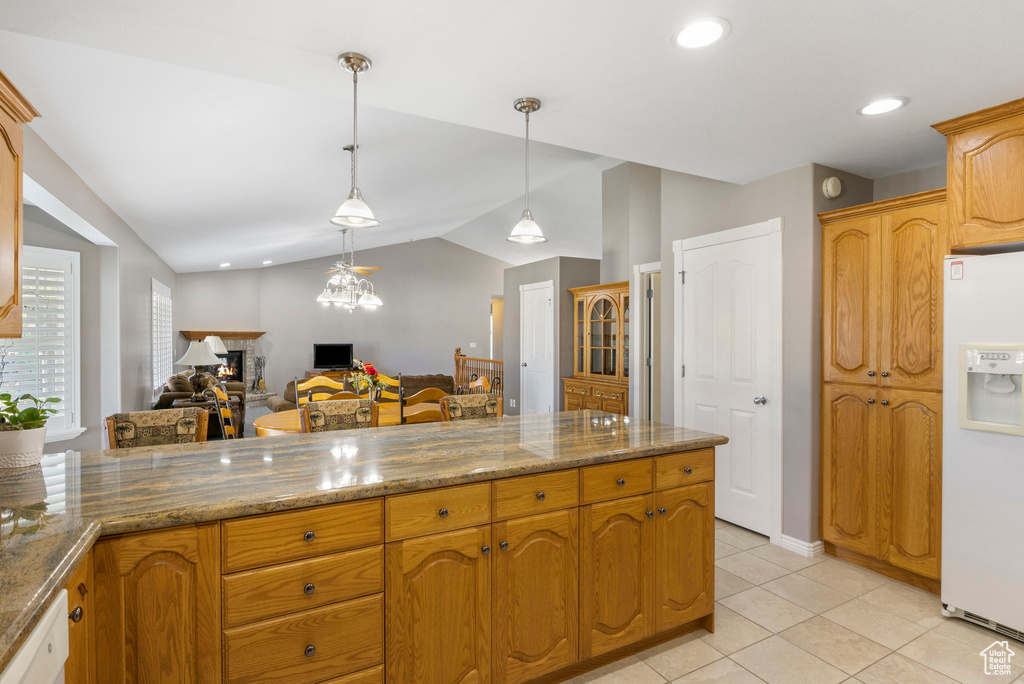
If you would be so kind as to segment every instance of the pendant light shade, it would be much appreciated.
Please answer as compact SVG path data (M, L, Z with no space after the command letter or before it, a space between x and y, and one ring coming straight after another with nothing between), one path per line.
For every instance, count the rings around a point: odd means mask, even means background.
M525 138L525 198L526 206L520 220L514 227L511 233L507 238L508 241L521 244L538 244L547 242L539 226L534 219L529 208L529 124L530 114L540 109L542 103L538 98L524 97L515 101L514 108L518 111L525 114L526 131Z
M338 56L339 63L353 75L353 144L344 148L351 153L351 186L350 193L331 220L333 224L346 228L360 228L375 227L381 225L363 198L357 182L358 158L358 75L371 69L372 63L366 56L352 52L346 52Z
M380 226L369 207L364 201L358 188L353 188L345 202L338 209L335 216L331 219L331 223L345 228L362 228Z

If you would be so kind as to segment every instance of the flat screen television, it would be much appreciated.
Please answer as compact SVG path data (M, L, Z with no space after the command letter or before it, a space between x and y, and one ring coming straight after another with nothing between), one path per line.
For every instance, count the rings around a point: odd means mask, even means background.
M353 368L353 344L349 343L337 344L315 344L313 351L313 363L314 369L323 370L341 370Z

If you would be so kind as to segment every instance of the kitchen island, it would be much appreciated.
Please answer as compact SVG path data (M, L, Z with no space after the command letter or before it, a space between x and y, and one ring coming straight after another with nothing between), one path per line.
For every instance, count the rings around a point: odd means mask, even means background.
M69 681L333 682L348 684L467 681L492 682L556 681L700 627L713 627L714 446L725 443L721 436L597 412L581 411L520 417L117 451L73 452L50 458L38 473L0 471L0 505L33 522L1 547L0 667L4 666L57 591L68 583L71 607L85 602L84 618L73 624ZM33 502L33 480L44 497Z

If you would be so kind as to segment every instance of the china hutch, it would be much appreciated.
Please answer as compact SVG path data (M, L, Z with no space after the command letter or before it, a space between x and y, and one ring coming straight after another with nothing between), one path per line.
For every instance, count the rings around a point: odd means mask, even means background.
M629 349L629 282L625 281L568 289L574 295L573 316L573 377L563 378L565 410L595 409L623 415L628 415Z

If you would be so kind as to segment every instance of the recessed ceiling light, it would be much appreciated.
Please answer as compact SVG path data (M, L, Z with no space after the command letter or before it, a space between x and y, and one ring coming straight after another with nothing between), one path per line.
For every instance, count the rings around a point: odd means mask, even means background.
M272 264L273 262L272 260L268 259L261 262L265 265Z
M225 268L230 267L231 264L228 262L224 262L226 263L221 263L220 266L221 268Z
M707 17L692 21L675 31L672 35L672 43L678 47L689 48L696 48L705 47L720 41L726 37L730 31L730 23L724 19L716 17Z
M901 97L887 97L875 100L857 110L858 114L870 116L887 113L905 106L908 102L907 98Z

